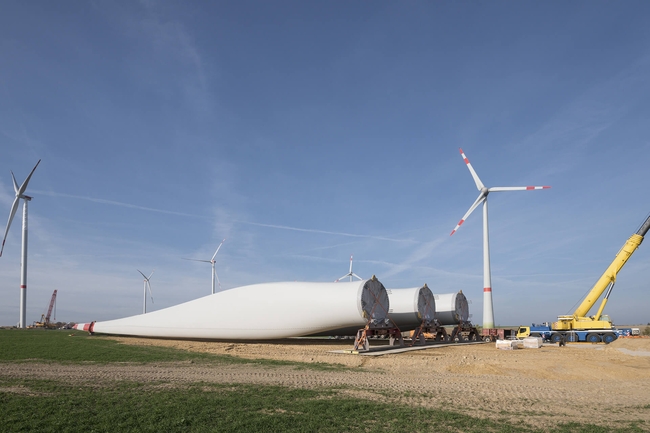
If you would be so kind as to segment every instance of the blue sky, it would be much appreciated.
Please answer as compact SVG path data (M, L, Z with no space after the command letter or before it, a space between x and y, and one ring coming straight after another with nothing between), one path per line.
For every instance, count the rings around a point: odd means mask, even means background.
M471 301L472 321L482 323L482 228L479 208L452 238L448 235L479 193L457 149L462 147L486 186L552 185L550 190L490 194L490 240L496 325L515 325L552 320L571 311L650 212L648 157L650 149L650 5L646 2L287 2L94 1L90 2L4 1L0 18L0 213L3 228L14 197L10 170L21 184L37 160L43 159L30 182L27 323L40 319L54 289L58 289L57 321L107 320L141 313L143 281L137 269L152 275L155 310L210 294L210 265L181 258L209 259L223 238L227 238L216 259L222 289L270 281L332 281L348 272L349 255L354 253L354 272L365 278L376 275L388 289L426 284L437 294L462 290ZM606 310L618 324L650 323L650 246L642 245L621 272ZM21 209L12 224L0 265L0 326L19 322Z

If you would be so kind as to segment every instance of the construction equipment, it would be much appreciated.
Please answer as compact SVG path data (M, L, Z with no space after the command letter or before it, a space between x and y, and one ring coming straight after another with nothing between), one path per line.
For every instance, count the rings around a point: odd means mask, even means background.
M538 325L532 327L520 327L517 337L522 338L528 336L527 334L537 334L543 337L547 337L552 343L558 343L562 341L574 342L609 343L617 339L620 333L612 324L610 317L603 312L613 288L618 274L622 268L641 243L650 228L650 216L648 216L637 232L628 239L609 266L571 316L567 315L558 316L558 320L550 324ZM591 316L586 316L603 293L605 294L595 314Z
M48 309L46 314L42 314L40 322L34 322L33 327L38 328L46 328L51 329L56 327L55 323L50 322L50 318L53 310L56 304L57 290L54 290L50 301Z

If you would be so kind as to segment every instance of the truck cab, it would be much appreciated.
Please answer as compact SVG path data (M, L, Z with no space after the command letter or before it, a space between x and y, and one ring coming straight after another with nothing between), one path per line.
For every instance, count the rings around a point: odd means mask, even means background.
M533 324L530 326L520 326L517 331L517 339L523 339L530 336L536 337L540 337L544 340L548 340L551 335L551 328L547 322L542 323L544 324Z
M526 326L520 326L517 331L516 337L518 338L516 339L523 339L529 336L530 336L530 327Z

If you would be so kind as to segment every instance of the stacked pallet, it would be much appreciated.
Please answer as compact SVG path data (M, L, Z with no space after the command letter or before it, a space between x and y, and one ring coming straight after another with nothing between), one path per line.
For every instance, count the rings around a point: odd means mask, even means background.
M522 340L496 340L496 348L502 350L508 350L523 349L524 345Z

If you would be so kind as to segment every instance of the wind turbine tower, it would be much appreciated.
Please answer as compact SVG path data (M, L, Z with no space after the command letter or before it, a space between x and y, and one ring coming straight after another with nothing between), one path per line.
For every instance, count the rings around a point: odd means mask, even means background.
M551 186L534 186L512 187L494 187L486 188L476 173L462 149L460 149L460 153L466 164L473 178L479 193L478 197L451 233L450 236L456 232L469 216L482 202L483 206L483 263L484 285L483 314L483 330L494 329L494 320L490 264L488 222L488 209L487 198L490 192L519 191L547 189Z
M21 266L20 299L20 309L19 328L26 328L26 302L27 280L27 257L28 235L28 202L33 198L24 194L31 177L41 160L40 159L19 188L14 175L11 171L15 194L15 198L12 205L0 251L0 257L1 257L10 226L18 208L20 199L23 199L22 247Z
M216 289L215 282L218 282L219 286L219 289L221 289L221 285L216 271L215 265L216 261L215 259L218 252L226 239L224 238L216 250L214 254L210 260L202 260L196 259L184 258L185 260L189 260L202 262L211 263L212 269L212 294L216 294Z
M143 276L144 280L144 284L143 305L143 314L146 314L146 312L147 289L148 289L151 299L152 303L154 302L153 299L150 282L150 279L153 274L155 270L147 277L146 275L139 270L137 271Z
M344 278L349 277L351 283L352 280L353 282L353 277L356 277L357 279L362 280L362 278L355 274L352 270L353 259L353 255L351 255L350 258L350 264L349 273L348 273L334 281L337 282L338 282Z

